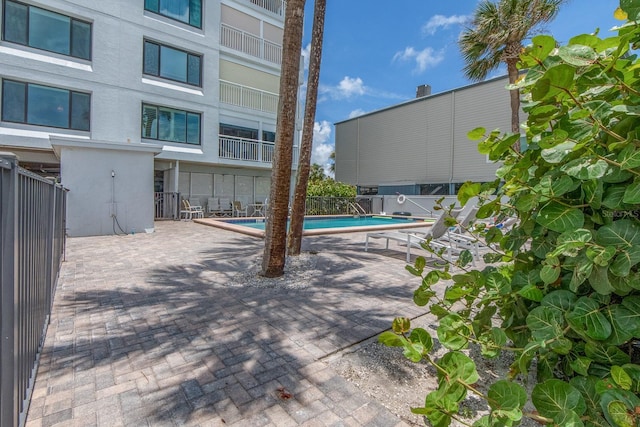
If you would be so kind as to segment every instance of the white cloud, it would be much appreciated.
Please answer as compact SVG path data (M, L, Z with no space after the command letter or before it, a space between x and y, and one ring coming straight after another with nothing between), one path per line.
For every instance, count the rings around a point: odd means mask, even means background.
M435 34L437 30L441 28L446 29L452 26L457 25L462 25L466 23L471 20L471 17L466 15L451 15L453 16L434 15L422 27L422 32L426 34L431 35Z
M358 77L354 78L350 78L349 76L345 76L342 81L338 85L338 90L341 95L348 98L354 95L363 95L365 92L365 88L362 79Z
M348 117L349 119L354 118L365 114L367 113L363 110L361 109L357 109L350 112Z
M367 93L368 91L363 81L360 77L353 78L346 75L339 83L337 86L320 85L319 90L319 100L324 98L324 94L335 100L351 98L355 96L361 96Z
M309 42L302 50L302 54L304 61L304 70L308 70L309 66L310 58L310 53L311 45Z
M330 165L329 158L330 154L334 151L334 145L330 141L332 130L331 125L328 121L314 122L313 145L311 163L316 163L322 166L327 174L330 174L329 169Z
M444 50L437 51L430 47L425 48L421 51L417 51L412 47L406 47L404 51L397 52L393 57L393 61L399 60L402 61L415 61L417 69L413 70L417 73L422 73L428 68L434 67L444 60Z

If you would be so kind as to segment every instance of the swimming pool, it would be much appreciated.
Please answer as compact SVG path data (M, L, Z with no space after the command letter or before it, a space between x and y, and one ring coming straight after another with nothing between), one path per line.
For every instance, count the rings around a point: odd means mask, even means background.
M364 231L375 231L389 229L415 228L429 226L434 220L414 217L381 216L371 215L357 217L344 215L340 216L305 216L303 235L307 236ZM240 218L228 219L206 218L193 220L199 223L242 233L258 237L264 237L265 223L264 218Z

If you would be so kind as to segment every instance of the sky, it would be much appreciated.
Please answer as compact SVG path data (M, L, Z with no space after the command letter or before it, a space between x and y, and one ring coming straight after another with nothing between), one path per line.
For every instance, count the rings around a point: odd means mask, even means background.
M472 16L479 0L398 0L394 1L372 0L327 0L322 58L314 134L312 162L323 165L328 173L329 156L334 149L334 123L394 105L415 98L417 85L430 84L433 95L473 83L464 77L462 70L464 65L457 43L458 37ZM622 22L613 19L613 12L619 4L619 0L567 0L555 20L544 27L540 33L550 34L563 45L574 35L594 32L597 28L601 37L616 35L609 30ZM310 46L314 1L306 0L303 52L306 69ZM506 67L493 72L489 78L506 74Z

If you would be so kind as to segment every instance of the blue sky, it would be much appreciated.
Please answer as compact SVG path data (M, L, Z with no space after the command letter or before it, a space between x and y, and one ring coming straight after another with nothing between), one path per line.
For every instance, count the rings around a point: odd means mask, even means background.
M314 152L311 162L326 165L329 155L334 149L334 123L414 98L417 85L430 84L433 94L471 84L462 74L463 63L457 44L457 38L478 4L477 0L438 1L434 0L400 0L393 2L378 0L327 0L323 52L314 137ZM553 35L563 45L574 35L592 32L600 27L600 36L615 35L608 30L621 22L613 19L613 12L619 4L619 0L568 0L555 20L546 26L544 33ZM308 53L312 23L314 0L306 0L304 52ZM505 74L505 70L499 69L491 77Z

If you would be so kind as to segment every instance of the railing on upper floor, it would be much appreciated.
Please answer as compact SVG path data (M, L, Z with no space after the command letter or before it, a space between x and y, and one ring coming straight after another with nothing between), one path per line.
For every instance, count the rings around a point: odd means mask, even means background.
M275 114L277 113L279 95L277 94L249 87L226 81L220 79L220 102L232 105Z
M275 14L279 16L284 16L286 7L286 0L250 0L251 3L267 10L270 12Z
M43 346L64 251L66 235L66 190L60 185L20 168L16 156L11 153L0 153L0 358L0 426L12 427L24 425L38 365L39 357Z
M225 159L245 161L261 163L270 165L273 160L275 144L271 142L242 138L225 135L219 135L219 159ZM299 149L296 145L293 149L293 155L292 164L297 166L299 158Z
M226 24L221 24L220 44L231 49L280 65L282 58L282 46L268 41L239 29L230 26Z

